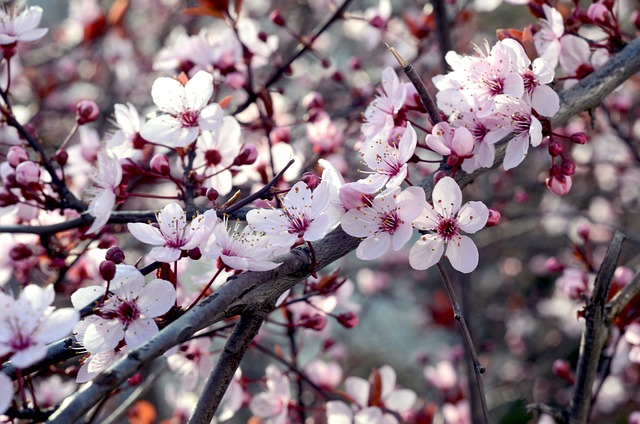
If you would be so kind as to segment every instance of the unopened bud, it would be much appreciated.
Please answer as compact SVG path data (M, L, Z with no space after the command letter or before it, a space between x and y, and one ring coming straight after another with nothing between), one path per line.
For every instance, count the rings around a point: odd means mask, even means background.
M18 146L12 146L8 150L6 158L11 167L15 168L21 163L27 161L29 157L26 151L22 147Z
M443 178L447 176L447 174L443 171L438 171L434 173L433 178L434 184L436 184Z
M487 222L485 226L488 227L492 227L498 225L499 222L501 218L501 216L500 212L494 209L489 209L489 216Z
M138 372L127 380L127 382L129 386L135 386L139 385L142 381L142 378L141 373Z
M563 159L560 166L560 170L563 175L570 176L574 174L575 172L575 163L569 159L565 158L566 159Z
M140 167L130 159L128 158L124 158L126 159L121 159L120 162L121 167L124 174L134 175L140 173Z
M289 143L291 136L291 132L290 127L286 126L281 127L277 127L272 130L269 135L272 144L276 144L280 142Z
M549 153L552 157L556 157L562 154L563 150L563 148L562 144L555 140L550 142L548 147Z
M582 239L586 241L589 240L590 230L590 229L589 225L585 223L580 223L577 229L578 234Z
M62 167L63 167L67 164L68 160L68 156L69 156L66 150L63 150L59 152L54 156L54 160Z
M19 243L12 248L9 253L10 258L14 261L17 261L29 258L32 254L31 250L26 244Z
M330 59L326 58L323 58L321 61L321 66L325 69L327 69L331 67L331 63Z
M194 247L196 248L190 249L187 253L189 258L193 260L199 260L202 256L202 254L199 248L198 247Z
M320 184L321 180L321 178L317 175L311 172L305 172L301 177L301 181L305 182L306 185L312 190L313 190Z
M106 261L101 262L99 266L99 270L100 274L104 280L109 281L111 281L115 276L116 272L116 268L117 268L115 263L109 260L104 260Z
M357 314L353 312L348 312L338 315L337 318L338 322L344 327L349 329L352 328L356 327L359 323L359 318Z
M240 152L234 160L233 165L240 166L245 165L249 165L253 164L257 160L258 154L256 147L252 144L243 144Z
M171 169L169 164L169 160L167 156L163 154L157 154L152 157L150 164L150 169L154 172L164 176L170 175Z
M79 125L83 125L90 122L96 121L99 115L99 108L97 104L93 101L89 100L82 100L77 103L76 108L76 121Z
M335 82L337 83L341 83L344 81L344 77L342 73L340 71L336 71L331 75L331 79Z
M0 207L5 207L14 205L18 203L19 199L19 198L5 188L0 187Z
M117 246L118 242L118 240L114 235L107 233L101 235L98 244L98 248L103 249L108 249L114 246Z
M324 329L326 325L327 321L326 316L319 314L317 314L308 318L303 322L302 326L316 331L320 331Z
M316 91L312 91L303 97L301 102L303 107L308 111L312 109L324 109L324 101L322 95Z
M269 16L269 18L275 25L280 26L285 26L286 24L284 18L281 13L277 10L273 10Z
M565 266L555 257L549 257L545 262L544 266L547 272L552 273L562 272L564 270Z
M26 161L19 164L16 168L15 179L16 177L16 182L23 185L27 185L33 183L38 183L40 178L40 170L39 166L35 163L31 161Z
M112 262L116 264L120 264L124 262L125 260L125 255L121 248L117 246L113 246L108 249L105 255L105 259Z
M206 192L206 197L207 197L209 201L214 202L218 199L219 195L219 192L214 188L208 188Z
M586 143L587 141L587 135L583 132L579 132L571 135L570 138L571 142L582 145Z
M375 15L374 17L369 20L369 24L374 27L380 29L384 29L386 25L386 20L379 15Z
M552 369L553 373L559 377L565 380L571 380L571 368L569 362L562 359L558 359L553 362Z

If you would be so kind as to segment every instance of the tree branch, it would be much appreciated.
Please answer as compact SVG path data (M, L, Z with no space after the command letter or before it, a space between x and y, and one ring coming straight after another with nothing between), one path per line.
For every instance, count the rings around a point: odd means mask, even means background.
M243 314L236 325L219 358L215 367L206 383L195 410L189 421L190 424L207 423L211 421L246 351L257 334L266 316L272 309L272 304L267 307L260 305L253 311L248 311Z
M145 363L160 355L173 346L185 341L197 331L225 318L239 314L269 299L276 300L279 295L310 274L313 266L308 248L297 248L277 260L283 264L274 270L263 272L249 272L238 276L165 328L153 338L138 348L131 351L102 374L73 395L51 418L50 422L65 424L81 416L111 390L131 376ZM598 96L600 100L629 77L640 70L640 39L636 39L611 60L614 65L607 64L561 95L561 108L553 122L556 126L565 123L571 115L593 106L589 97ZM317 269L321 269L355 249L361 240L348 235L338 228L314 245L318 263ZM458 173L455 177L463 187L474 178L489 170L481 169L472 174ZM501 163L506 146L504 140L497 148L495 168ZM421 185L425 189L427 198L431 197L433 185L432 178L426 178Z

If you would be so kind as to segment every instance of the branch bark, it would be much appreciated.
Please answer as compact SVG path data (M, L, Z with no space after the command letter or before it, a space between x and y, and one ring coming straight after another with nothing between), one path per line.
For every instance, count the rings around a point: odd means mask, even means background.
M52 416L49 422L65 424L74 421L99 401L107 393L131 376L145 363L160 355L173 346L185 341L197 331L230 316L241 314L268 299L274 302L282 293L310 275L313 266L308 248L297 248L279 258L282 265L271 271L246 273L238 276L170 325L148 342L130 352L101 375L70 397L67 403ZM640 39L636 39L601 68L561 95L561 108L553 121L554 125L562 125L573 115L583 110L594 107L609 93L632 75L640 70ZM361 240L347 235L339 227L318 243L314 243L317 259L317 269L321 269L355 249ZM462 187L489 169L481 169L472 174L458 173L456 178ZM503 140L497 147L495 168L502 162L507 143ZM426 178L421 185L430 199L433 186L432 178Z

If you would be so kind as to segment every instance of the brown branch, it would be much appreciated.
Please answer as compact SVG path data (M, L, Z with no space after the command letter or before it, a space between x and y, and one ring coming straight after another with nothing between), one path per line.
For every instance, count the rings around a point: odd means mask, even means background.
M312 272L312 262L308 248L297 248L277 259L282 264L274 270L262 272L249 272L235 277L231 284L227 284L172 323L143 345L133 350L69 398L67 403L52 416L50 422L64 424L75 421L96 404L110 391L135 373L144 363L152 360L170 348L187 340L197 331L228 317L235 316L269 299L276 300L283 292L292 287ZM606 64L572 88L560 94L561 108L554 121L557 126L566 123L570 116L590 107L590 96L598 96L600 100L629 77L640 70L640 39L636 39L611 60L613 65ZM360 239L349 236L340 229L336 229L319 242L314 242L319 270L357 248ZM465 186L474 178L489 170L481 169L471 174L457 173L456 178L461 186ZM497 146L495 168L501 163L506 146L506 140ZM427 198L431 197L433 185L432 178L427 178L420 184L425 190Z
M611 283L625 237L621 232L617 231L615 234L596 277L594 290L589 303L585 308L585 318L586 322L582 337L580 356L578 362L572 400L567 410L569 424L582 424L587 422L592 400L592 390L597 374L599 361L609 335L606 321L605 306Z
M445 58L446 54L452 49L451 37L449 29L450 29L450 21L447 14L446 5L444 0L432 0L433 10L435 15L436 25L439 47L441 58L441 72L446 73L448 69L448 65Z
M237 323L220 356L215 367L206 383L192 416L189 421L190 424L209 423L212 419L246 351L257 334L266 316L272 310L273 304L268 307L258 307L253 311L246 311Z

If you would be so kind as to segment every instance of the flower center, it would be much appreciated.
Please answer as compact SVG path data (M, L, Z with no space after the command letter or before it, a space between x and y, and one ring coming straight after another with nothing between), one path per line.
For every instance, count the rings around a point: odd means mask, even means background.
M491 78L493 79L488 79L484 80L484 82L489 92L492 96L496 96L503 93L504 91L504 80L501 78Z
M183 127L194 127L198 125L197 123L199 115L199 112L193 111L188 111L190 110L180 113L177 117Z
M136 320L141 316L140 312L137 307L137 305L133 302L127 302L125 301L118 306L117 313L119 319L125 326Z
M529 70L525 72L524 72L522 76L524 84L524 90L530 94L532 94L535 89L539 84L537 80L533 71Z
M396 209L385 214L381 215L379 223L379 228L378 228L380 232L387 232L392 235L396 231L400 224L405 222L399 218Z
M211 149L213 150L207 150L205 153L205 158L208 164L211 165L215 166L221 163L222 159L222 157L218 150L217 150Z
M438 235L442 237L445 241L449 241L452 238L458 234L458 229L457 220L454 218L445 218L440 221L436 230Z
M514 133L519 134L528 134L531 126L531 119L530 115L526 115L516 112L511 116L512 120L513 129Z

